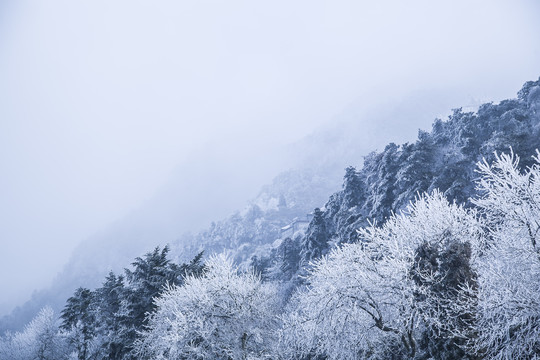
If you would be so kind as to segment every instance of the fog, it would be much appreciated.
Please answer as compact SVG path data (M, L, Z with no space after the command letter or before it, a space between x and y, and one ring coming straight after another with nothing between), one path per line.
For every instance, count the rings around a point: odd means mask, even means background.
M494 101L513 97L525 81L537 79L540 74L540 5L534 1L380 1L376 2L352 1L63 1L16 1L0 3L0 285L0 313L4 313L28 297L32 290L47 286L68 259L75 246L148 202L184 168L185 186L199 183L198 176L214 175L219 187L211 199L190 194L184 207L204 206L198 221L185 221L185 230L194 230L238 207L255 194L258 188L279 171L296 165L283 150L316 131L330 127L345 114L398 101L417 91L459 94L464 99ZM413 134L424 124L396 118L392 131Z

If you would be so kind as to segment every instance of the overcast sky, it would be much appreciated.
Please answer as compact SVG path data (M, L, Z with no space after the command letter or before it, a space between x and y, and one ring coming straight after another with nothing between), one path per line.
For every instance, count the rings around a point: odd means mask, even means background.
M254 189L260 179L283 166L281 160L268 155L321 127L353 104L383 103L420 89L458 89L474 99L500 99L513 97L524 81L537 79L540 74L540 7L536 1L311 1L137 1L133 0L43 1L0 1L0 257L0 310L26 298L31 290L46 285L66 261L75 245L150 199L179 165L197 159L203 151L221 155L225 166ZM400 127L419 127L396 120ZM239 199L253 195L240 192ZM253 163L253 168L245 169L245 163Z

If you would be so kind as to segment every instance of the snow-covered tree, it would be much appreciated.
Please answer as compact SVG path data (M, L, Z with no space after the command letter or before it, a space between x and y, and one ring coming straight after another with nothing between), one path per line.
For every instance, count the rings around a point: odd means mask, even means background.
M155 300L157 311L149 317L148 327L137 344L136 352L139 356L154 359L229 359L233 360L270 358L272 349L271 345L276 332L277 322L275 315L275 290L271 285L263 283L256 273L240 273L229 258L222 255L211 257L207 263L207 269L202 277L187 276L184 285L170 288L160 297Z
M275 278L279 278L286 281L290 280L297 272L299 267L300 259L300 248L299 244L301 240L300 236L293 238L284 238L277 250L277 259L278 265Z
M365 185L363 184L362 180L357 171L354 167L351 166L346 168L344 177L343 188L343 206L348 209L362 204L365 199L364 188Z
M300 263L303 267L308 266L311 261L320 258L326 251L328 247L328 236L323 212L318 208L316 208L313 213L313 217L309 225L305 236L302 240L300 252Z
M82 360L88 359L98 351L99 346L95 338L96 332L96 322L94 304L94 293L88 289L84 288L80 288L75 291L73 296L68 299L66 305L61 314L62 321L61 328L66 331L69 342L73 347L77 355L77 359Z
M57 319L53 311L50 307L45 307L36 316L25 328L22 332L18 332L14 334L8 334L2 339L0 339L0 359L19 360L59 360L68 358L66 341L59 332Z
M345 359L376 358L384 353L414 357L418 351L418 340L422 332L429 328L452 333L452 328L459 325L452 321L448 324L441 323L441 319L457 313L471 313L475 301L465 301L469 293L460 289L474 287L474 277L458 279L463 283L455 285L451 295L436 290L439 283L459 269L450 269L449 264L443 265L442 256L435 256L433 268L422 266L419 260L419 249L428 244L436 254L443 254L456 244L462 244L466 247L478 243L481 233L481 228L474 214L455 204L451 204L438 192L420 197L415 203L410 205L406 213L392 216L382 227L372 226L360 231L360 241L336 249L316 263L308 278L308 289L299 293L293 301L295 309L285 321L282 342L284 351L291 350L290 357L313 354L326 356L330 359ZM461 255L473 257L475 252L469 251ZM463 261L469 267L471 262L470 258Z
M511 154L497 156L493 164L483 163L479 164L481 179L478 183L478 189L481 196L473 201L477 205L483 209L489 224L490 238L486 251L480 262L478 339L476 343L476 350L484 352L489 359L531 359L540 357L540 243L540 152L534 158L535 164L521 172L519 168L519 158Z
M138 359L132 356L133 347L141 332L147 324L148 314L155 312L156 308L153 299L161 295L169 285L182 285L184 275L191 274L199 274L204 267L201 263L202 253L198 254L189 264L180 265L173 262L168 258L169 249L167 245L163 249L156 247L153 251L135 259L132 264L133 270L125 269L125 276L127 283L118 316L119 324L115 335L119 337L118 342L121 346L117 353L124 359Z
M96 331L96 335L99 339L101 353L103 357L111 360L121 359L125 351L126 344L122 342L123 329L120 325L126 323L124 317L128 317L129 313L121 311L127 307L122 306L126 292L124 282L124 277L115 275L114 273L110 272L103 283L101 288L96 289L94 299L95 303L93 307L95 312Z

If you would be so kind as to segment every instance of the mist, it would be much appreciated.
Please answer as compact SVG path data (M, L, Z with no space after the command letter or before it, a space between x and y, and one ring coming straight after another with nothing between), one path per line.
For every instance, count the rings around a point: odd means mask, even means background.
M4 313L26 299L33 290L48 286L77 245L145 205L158 201L161 190L182 178L177 204L190 218L168 214L184 231L194 231L240 207L279 171L301 164L306 158L290 155L290 148L312 134L328 132L338 124L365 121L366 128L382 132L369 135L376 147L387 141L410 141L419 128L429 126L428 120L397 117L382 127L368 125L370 110L390 106L419 92L440 94L442 112L453 106L512 98L524 82L540 76L539 3L532 1L377 2L339 1L326 2L170 1L147 2L139 1L19 1L0 3L0 290L0 313ZM196 184L215 184L212 191ZM395 139L384 133L386 127Z

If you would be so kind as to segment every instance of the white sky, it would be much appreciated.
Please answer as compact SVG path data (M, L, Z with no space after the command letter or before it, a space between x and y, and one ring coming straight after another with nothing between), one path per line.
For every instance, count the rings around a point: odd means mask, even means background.
M221 161L252 192L263 178L278 170L284 163L268 155L287 143L298 140L331 119L352 104L388 101L419 89L460 89L472 97L497 100L514 96L524 81L537 79L540 74L540 7L536 1L259 1L109 1L20 1L0 1L0 290L0 310L26 298L31 290L46 285L63 265L76 244L151 198L179 164L195 159L210 148L222 157ZM247 192L237 194L242 200L254 194ZM253 168L245 169L245 163L253 163Z

